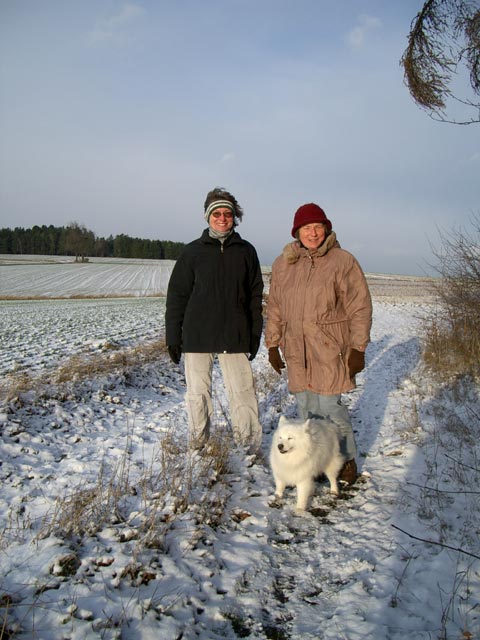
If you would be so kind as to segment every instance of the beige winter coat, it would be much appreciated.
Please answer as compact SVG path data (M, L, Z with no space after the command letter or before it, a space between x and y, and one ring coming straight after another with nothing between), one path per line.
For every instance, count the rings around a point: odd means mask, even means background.
M289 243L273 264L267 311L265 338L267 347L280 346L287 364L289 389L293 394L307 390L324 395L332 395L349 391L355 387L354 379L350 378L347 362L352 347L363 351L369 341L372 316L371 298L363 271L355 258L339 246L333 231L313 254L296 242Z

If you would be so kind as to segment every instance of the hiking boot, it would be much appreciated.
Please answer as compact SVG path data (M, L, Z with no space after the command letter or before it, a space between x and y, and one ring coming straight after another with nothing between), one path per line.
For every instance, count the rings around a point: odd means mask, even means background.
M337 479L344 482L348 485L354 484L358 476L357 467L355 460L351 459L346 462L343 466Z

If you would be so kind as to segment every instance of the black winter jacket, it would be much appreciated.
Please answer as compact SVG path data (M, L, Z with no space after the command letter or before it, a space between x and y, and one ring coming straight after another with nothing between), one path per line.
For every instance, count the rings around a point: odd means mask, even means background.
M260 266L255 248L235 231L223 243L209 236L209 230L205 229L201 237L187 245L175 265L169 281L166 306L166 345L180 345L184 352L213 353L256 353L260 342L263 322L262 315L262 303L263 281Z

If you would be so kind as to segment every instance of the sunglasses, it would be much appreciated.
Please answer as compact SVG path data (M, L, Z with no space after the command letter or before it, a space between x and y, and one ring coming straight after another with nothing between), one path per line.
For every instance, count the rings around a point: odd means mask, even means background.
M216 210L211 213L211 216L217 219L221 216L223 215L224 217L229 219L233 218L233 214L234 213L229 210L225 211L220 211Z

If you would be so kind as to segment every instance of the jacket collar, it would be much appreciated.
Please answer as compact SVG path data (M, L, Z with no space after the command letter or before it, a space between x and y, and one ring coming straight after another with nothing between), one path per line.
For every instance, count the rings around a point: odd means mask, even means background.
M340 247L334 231L332 231L327 237L320 247L318 247L315 251L311 252L301 245L299 241L295 241L288 244L284 247L282 254L288 264L294 264L302 257L308 257L313 258L325 256L333 247Z
M213 238L209 235L209 228L205 228L199 240L203 243L214 244L220 243L220 240ZM243 242L243 241L239 233L234 230L231 235L227 237L224 243L225 246L237 242Z

